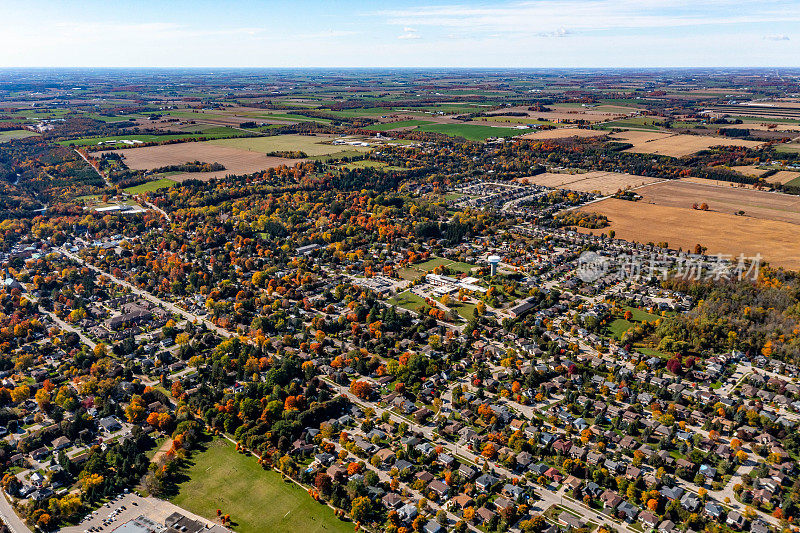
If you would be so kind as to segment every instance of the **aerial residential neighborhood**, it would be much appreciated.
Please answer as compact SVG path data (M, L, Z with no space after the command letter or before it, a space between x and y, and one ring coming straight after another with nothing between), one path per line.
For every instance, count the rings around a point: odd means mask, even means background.
M0 381L0 532L85 533L503 533L795 533L800 531L800 218L800 36L792 2L514 2L279 2L61 3L0 3L8 27L0 37Z

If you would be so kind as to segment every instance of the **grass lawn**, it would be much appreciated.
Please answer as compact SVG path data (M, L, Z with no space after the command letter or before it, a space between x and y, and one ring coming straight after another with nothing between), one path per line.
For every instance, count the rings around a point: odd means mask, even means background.
M614 319L608 326L608 330L615 339L619 340L625 332L629 329L634 326L634 323L624 319Z
M176 182L167 178L163 178L156 180L147 182L139 185L124 189L125 192L129 194L139 194L153 191L165 188L169 188L174 186Z
M339 521L328 507L315 501L302 489L290 482L284 482L277 472L264 470L254 457L237 453L233 444L223 439L216 439L209 444L207 449L194 455L191 466L184 472L189 479L180 484L178 494L172 498L172 502L192 512L210 519L216 519L216 509L221 509L224 514L230 514L234 530L240 533L253 533L265 531L280 533L313 532L352 533L353 523Z
M633 321L641 322L646 321L653 321L663 317L632 307L626 306L623 309L631 312Z
M38 136L39 134L31 131L25 130L10 130L6 131L0 131L0 143L5 142L16 139L20 139L29 137L34 136Z
M425 301L420 297L408 291L404 291L389 300L389 303L409 310L418 311L420 307L425 306Z
M431 123L430 121L420 120L404 120L402 121L392 122L380 124L376 124L368 127L367 129L373 131L387 131L399 128L412 127L426 125Z
M415 281L424 275L422 272L413 268L403 267L397 269L397 272L400 277L405 280Z
M451 306L454 307L458 313L463 319L468 321L473 318L473 313L477 305L470 302L460 302Z
M671 359L672 357L671 355L658 351L658 350L646 347L636 347L635 350L641 353L646 356L651 357L658 357L667 360Z
M432 272L436 267L444 265L445 266L452 271L463 273L469 273L475 265L470 264L438 257L434 257L426 261L413 265L413 268L417 269L423 272Z
M431 271L437 267L447 264L451 262L450 260L438 257L434 257L426 261L412 266L422 271Z
M446 267L451 270L463 273L470 273L471 269L475 267L475 265L457 261L453 261L446 264Z
M446 201L454 200L458 200L464 197L465 195L461 193L448 193L442 196L442 198Z
M481 141L491 137L512 137L524 133L524 131L512 128L505 128L489 126L468 124L433 124L418 127L418 131L439 133L455 137L462 137L468 140Z
M640 322L657 320L661 317L633 307L623 306L624 311L630 311L632 316L630 321L623 318L616 318L609 323L607 327L607 330L615 339L620 340L622 336L626 331Z

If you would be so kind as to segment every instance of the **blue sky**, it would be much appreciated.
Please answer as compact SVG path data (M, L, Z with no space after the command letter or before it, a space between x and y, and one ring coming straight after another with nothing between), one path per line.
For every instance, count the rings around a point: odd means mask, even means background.
M713 0L709 1L639 0L424 1L365 1L313 0L259 1L250 0L72 1L0 0L0 18L5 22L0 37L0 67L48 66L207 67L632 67L733 66L800 67L800 0Z

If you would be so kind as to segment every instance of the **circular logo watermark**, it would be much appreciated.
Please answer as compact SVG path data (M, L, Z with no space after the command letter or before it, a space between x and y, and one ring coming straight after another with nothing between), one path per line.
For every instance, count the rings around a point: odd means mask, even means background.
M577 275L583 282L592 282L602 277L608 272L609 266L609 260L592 251L585 251L580 256L578 260L578 266L576 270Z

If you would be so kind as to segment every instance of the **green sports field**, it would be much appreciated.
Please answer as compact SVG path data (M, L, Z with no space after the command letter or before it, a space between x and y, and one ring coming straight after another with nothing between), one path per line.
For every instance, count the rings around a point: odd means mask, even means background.
M414 311L418 311L422 307L426 305L424 300L420 297L408 291L401 292L389 300L390 304Z
M354 524L341 521L334 516L332 509L312 499L305 490L290 482L284 482L276 471L264 471L254 457L236 452L234 445L226 440L216 439L209 444L207 449L195 454L192 459L192 464L184 473L189 479L178 486L178 494L172 498L172 502L194 513L210 519L216 519L216 510L220 509L223 514L229 514L233 523L232 528L238 533L258 533L266 531L277 533L317 532L322 533L352 533Z

